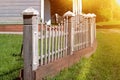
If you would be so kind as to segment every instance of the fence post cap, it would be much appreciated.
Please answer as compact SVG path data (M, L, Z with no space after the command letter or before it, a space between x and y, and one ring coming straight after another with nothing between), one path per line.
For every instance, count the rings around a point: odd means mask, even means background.
M85 18L88 18L87 14L83 14L81 15Z
M55 16L58 16L58 13L55 13Z
M21 13L24 15L39 15L39 12L33 8L31 7L26 9Z
M69 11L67 12L62 16L65 17L72 17L76 15L72 12L70 11Z
M92 15L93 17L97 17L96 16L93 12Z
M92 14L90 13L87 14L88 18L92 18Z

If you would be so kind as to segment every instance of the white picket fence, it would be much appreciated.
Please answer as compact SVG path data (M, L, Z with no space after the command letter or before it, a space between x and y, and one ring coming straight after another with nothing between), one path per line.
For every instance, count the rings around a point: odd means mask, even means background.
M67 37L68 33L67 31L67 27L63 27L66 25L62 24L57 26L49 26L41 24L40 29L39 38L39 42L40 46L39 44L40 48L39 46L40 50L39 49L40 58L39 56L40 61L40 65L44 65L48 63L63 57L63 56L67 55Z
M95 19L96 19L95 15L91 14L84 14L72 16L68 15L64 16L64 21L58 25L55 25L49 26L42 23L40 25L40 30L38 30L38 14L36 10L32 9L33 10L28 10L24 11L23 15L24 23L23 40L23 44L24 64L24 80L32 80L33 77L33 75L32 71L36 70L38 67L39 66L45 65L57 60L66 56L74 54L74 51L77 51L88 47L92 47L96 37L96 28ZM30 76L31 76L32 76L31 79ZM26 77L27 75L28 77Z
M71 50L73 54L73 51L77 51L87 47L92 46L93 43L95 39L95 22L94 17L89 17L89 15L85 15L85 14L83 15L77 15L75 16L70 19L71 21L71 26L69 26L68 21L69 21L68 19L64 19L64 23L63 23L59 25L53 26L48 26L43 24L42 23L40 27L39 38L39 52L40 56L39 57L40 65L44 65L54 61L67 55L69 55L72 53L68 53L68 46L71 47ZM71 38L68 37L68 34L70 34ZM70 28L71 31L67 30ZM71 39L71 42L68 41ZM67 44L71 44L70 46Z
M87 47L92 46L93 43L96 37L96 26L95 19L95 15L91 14L85 14L81 15L77 15L74 17L73 18L72 23L73 23L72 27L73 25L72 29L73 28L72 32L73 36L72 34L73 38L73 51L79 50Z

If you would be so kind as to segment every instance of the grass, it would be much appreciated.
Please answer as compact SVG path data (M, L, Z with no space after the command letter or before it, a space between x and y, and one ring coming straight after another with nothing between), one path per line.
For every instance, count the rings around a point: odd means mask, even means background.
M112 25L110 26L115 25L120 25L120 21L110 21L106 22L99 22L95 25L101 26L108 25Z
M0 80L16 80L19 75L19 71L22 67L23 61L21 57L20 56L20 51L22 40L22 36L20 35L4 35L0 34Z
M65 69L62 71L57 75L53 78L48 77L48 80L120 80L120 33L114 32L112 32L107 29L108 30L97 30L97 35L98 47L96 51L90 58L86 59L87 58L83 58L79 61L80 62L67 69Z

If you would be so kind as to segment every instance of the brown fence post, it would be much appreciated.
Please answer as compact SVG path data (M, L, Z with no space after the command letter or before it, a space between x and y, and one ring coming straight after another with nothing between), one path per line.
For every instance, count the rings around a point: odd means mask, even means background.
M24 80L34 80L34 75L33 71L36 70L39 64L38 57L38 13L39 15L38 11L37 11L32 8L29 8L25 10L24 9L23 14L24 27L23 32L23 51L24 63L24 67L23 76Z
M67 21L68 35L67 43L68 47L68 56L69 54L72 55L73 53L73 45L74 47L73 42L73 26L75 25L72 25L72 21L73 21L72 17L76 15L75 14L69 11L65 13L64 16L65 17Z

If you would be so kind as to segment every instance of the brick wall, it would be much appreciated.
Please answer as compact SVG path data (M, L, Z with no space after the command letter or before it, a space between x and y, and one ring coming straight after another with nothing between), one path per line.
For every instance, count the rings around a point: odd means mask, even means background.
M0 32L22 32L23 30L23 25L0 25Z

